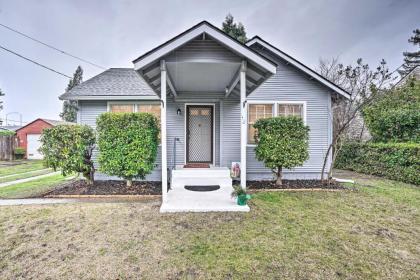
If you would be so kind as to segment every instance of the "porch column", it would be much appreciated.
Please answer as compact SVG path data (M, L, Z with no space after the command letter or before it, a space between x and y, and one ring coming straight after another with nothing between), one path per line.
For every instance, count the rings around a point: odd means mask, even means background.
M247 134L247 118L246 95L246 70L247 66L246 61L242 61L240 73L240 94L241 116L241 127L240 125L241 133L240 149L241 159L241 168L240 177L241 187L246 190L246 172L247 168L246 161L246 156Z
M161 128L160 132L161 144L161 154L162 190L162 201L165 201L167 196L167 147L166 140L167 142L166 135L166 100L167 84L167 80L166 65L164 60L161 60L160 66L161 74L161 92L160 90L161 96Z

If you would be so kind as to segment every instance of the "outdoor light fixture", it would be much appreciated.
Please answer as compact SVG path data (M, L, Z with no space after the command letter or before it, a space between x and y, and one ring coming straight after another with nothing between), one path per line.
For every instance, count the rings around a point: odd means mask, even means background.
M181 114L181 109L179 107L177 110L177 115L180 116Z

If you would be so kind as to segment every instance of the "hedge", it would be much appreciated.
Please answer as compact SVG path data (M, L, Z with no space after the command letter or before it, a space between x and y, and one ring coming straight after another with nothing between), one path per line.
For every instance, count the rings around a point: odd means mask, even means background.
M99 151L99 158L100 170L108 175L121 177L127 180L127 185L130 186L134 178L145 179L146 175L150 174L156 165L155 163L157 155L159 135L158 119L149 113L103 113L97 120L97 127Z
M302 165L309 157L308 149L309 127L305 126L301 118L297 117L272 117L274 118L261 119L256 122L253 127L257 129L257 134L255 138L257 145L255 149L256 157L259 161L263 161L266 167L276 171L277 180L276 182L277 186L282 184L282 171L284 167L289 169Z
M359 143L354 142L344 144L339 152L335 163L335 167L341 169L346 169L367 174L376 175L391 179L413 184L420 185L420 144L416 143Z

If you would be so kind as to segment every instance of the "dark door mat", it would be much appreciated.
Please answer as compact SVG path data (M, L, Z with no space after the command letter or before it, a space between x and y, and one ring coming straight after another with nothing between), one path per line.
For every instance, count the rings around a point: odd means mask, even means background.
M205 192L210 191L214 191L220 189L220 187L219 185L215 185L197 186L192 186L188 185L184 187L186 188L185 189L190 191Z

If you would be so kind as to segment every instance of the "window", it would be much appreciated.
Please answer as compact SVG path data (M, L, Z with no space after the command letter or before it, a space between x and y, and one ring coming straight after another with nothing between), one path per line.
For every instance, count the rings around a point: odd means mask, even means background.
M126 113L139 112L150 113L157 117L160 121L160 104L152 104L124 103L115 103L109 105L109 112L118 113Z
M303 120L304 116L304 111L303 104L278 104L278 116L297 116L302 118Z
M115 113L130 113L134 112L134 104L113 104L111 105L110 106L110 110L108 111Z
M268 118L275 116L296 116L301 117L304 122L306 122L306 101L299 102L277 101L268 101L267 104L258 104L250 103L248 106L248 129L247 142L251 145L255 144L255 140L256 130L253 126L257 120L261 119Z
M249 104L248 109L248 144L255 144L255 138L256 130L253 126L257 120L262 119L273 117L273 104Z
M160 121L161 109L159 104L139 104L136 106L138 106L137 110L138 112L149 113L153 114Z

